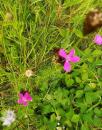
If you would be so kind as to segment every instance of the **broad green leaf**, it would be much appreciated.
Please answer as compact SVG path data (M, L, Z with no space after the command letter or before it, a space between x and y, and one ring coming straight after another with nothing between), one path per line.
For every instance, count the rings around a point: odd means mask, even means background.
M74 84L74 80L72 79L71 79L70 75L66 75L65 78L65 82L67 86L72 86Z
M94 112L97 116L102 117L102 110L98 109L100 108L96 108L95 107Z
M87 81L88 79L88 75L87 71L84 73L82 73L82 79L83 81Z
M86 124L82 124L81 129L82 130L89 130L88 126Z
M82 96L84 92L83 90L80 90L76 91L76 97L78 98L82 97Z
M73 108L70 108L68 112L66 114L67 119L71 119L74 113L74 112Z
M96 92L86 92L85 95L86 103L91 105L92 103L99 100L100 99L100 95Z
M91 111L88 113L82 114L81 117L82 118L85 123L86 121L89 125L93 125L93 113L94 115L93 111Z
M54 111L53 107L49 104L50 105L44 105L42 109L43 113L43 114L47 114L51 112L55 112Z
M80 116L76 114L75 113L72 117L71 121L75 123L79 123L78 122L80 118Z
M93 123L95 127L102 127L102 122L101 118L96 117L93 119Z
M81 83L81 79L79 77L75 77L76 83Z
M89 85L88 83L89 87L93 89L96 88L96 84L94 83L89 83Z
M70 120L68 118L65 122L65 124L66 124L70 127L72 127L72 124Z
M93 57L100 56L102 55L102 51L100 50L94 50L92 54Z

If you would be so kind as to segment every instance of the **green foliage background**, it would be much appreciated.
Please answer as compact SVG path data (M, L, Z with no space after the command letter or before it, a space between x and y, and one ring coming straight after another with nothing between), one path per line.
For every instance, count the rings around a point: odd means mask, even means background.
M15 110L16 116L16 121L9 127L3 127L1 122L0 130L56 130L57 124L59 121L60 125L57 130L63 130L62 126L67 130L97 130L102 128L102 61L102 46L99 46L93 43L93 39L96 33L102 34L102 28L96 32L86 36L83 36L82 30L83 28L83 22L86 14L91 8L102 7L102 0L35 0L1 0L0 3L0 99L1 103L0 105L1 113L7 109ZM72 65L72 73L63 73L63 67L59 64L55 63L53 49L55 48L63 48L70 52L70 48L75 48L77 56L80 56L81 60L80 62ZM26 107L17 104L18 94L22 89L24 90L28 90L33 98L33 101ZM27 69L31 69L34 71L34 75L28 79L24 74ZM57 119L60 117L60 120Z

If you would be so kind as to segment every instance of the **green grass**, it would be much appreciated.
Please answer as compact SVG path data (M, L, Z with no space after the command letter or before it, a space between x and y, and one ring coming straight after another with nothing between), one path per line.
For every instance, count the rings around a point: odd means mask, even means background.
M1 122L1 126L0 130L56 130L57 125L57 121L56 117L61 116L60 123L60 127L65 126L67 130L97 130L102 128L102 62L102 46L99 46L93 43L93 38L97 33L102 34L102 29L98 30L94 33L90 34L86 36L83 36L83 23L86 13L92 8L98 7L102 7L102 1L100 0L43 0L1 0L0 3L0 89L1 113L8 109L14 110L16 114L16 121L9 127L4 127ZM80 56L81 60L80 62L72 65L72 73L63 73L62 71L63 69L61 65L57 64L53 60L54 56L53 52L54 48L63 48L70 52L70 48L75 48L77 56ZM22 90L28 90L33 98L33 100L27 107L17 104L18 94ZM34 73L32 77L28 78L24 75L27 69L31 69Z

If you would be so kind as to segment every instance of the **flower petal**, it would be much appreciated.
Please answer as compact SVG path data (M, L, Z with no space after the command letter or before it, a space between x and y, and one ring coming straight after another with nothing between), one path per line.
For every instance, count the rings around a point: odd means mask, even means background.
M70 57L70 61L75 63L80 61L80 58L77 56L72 56L74 57Z
M96 35L93 41L97 44L100 45L102 45L102 36L98 35Z
M25 96L21 93L19 93L19 98L23 99L22 98Z
M23 105L26 106L28 105L28 102L23 102Z
M26 92L24 96L26 99L26 100L31 101L32 101L32 98L28 92Z
M23 98L24 98L22 93L19 93L19 98L17 102L19 103L17 104L22 104L23 102Z
M75 49L71 49L71 50L68 55L71 57L74 56L75 52Z
M3 123L3 126L10 126L12 122L8 119L5 119Z
M24 100L20 99L16 102L19 104L23 104L23 101Z
M28 101L32 101L32 98L28 92L24 92L26 93L21 93L19 94L19 98L17 102L19 103L17 104L24 104L22 105L26 106L28 105Z
M66 72L70 72L71 70L71 66L69 62L67 60L64 64L64 69Z
M60 57L61 56L62 58L66 58L67 55L64 49L60 49L58 53Z

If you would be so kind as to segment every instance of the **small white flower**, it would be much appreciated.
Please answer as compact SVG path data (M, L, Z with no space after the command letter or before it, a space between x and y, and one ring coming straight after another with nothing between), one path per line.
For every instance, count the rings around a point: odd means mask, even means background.
M28 78L31 77L33 75L33 71L29 69L27 71L26 69L25 76L27 76Z
M58 122L57 124L59 127L60 123L60 122Z
M64 129L62 130L65 130L65 126L61 127Z
M3 125L6 126L10 126L12 122L13 123L14 122L16 117L14 111L8 110L7 111L6 110L3 116L4 117L1 117L2 122L3 120Z

